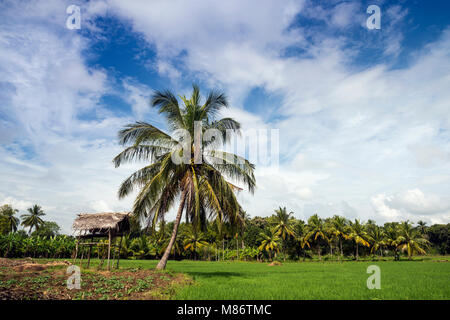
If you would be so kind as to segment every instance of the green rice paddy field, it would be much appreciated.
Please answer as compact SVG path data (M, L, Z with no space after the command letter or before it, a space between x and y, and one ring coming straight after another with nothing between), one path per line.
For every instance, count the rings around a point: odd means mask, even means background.
M280 266L270 266L266 263L245 262L168 261L167 270L188 274L195 281L193 285L186 286L177 292L174 299L352 299L450 299L450 264L448 260L406 261L373 261L357 262L353 261L339 262L296 262L284 263ZM378 265L381 270L381 289L368 290L366 283L367 279L370 275L366 273L368 265ZM121 267L153 268L158 261L144 260L121 260Z

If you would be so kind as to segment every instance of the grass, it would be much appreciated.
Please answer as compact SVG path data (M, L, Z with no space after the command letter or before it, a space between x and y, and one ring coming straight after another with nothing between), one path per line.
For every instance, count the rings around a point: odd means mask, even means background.
M422 257L414 261L347 261L342 263L338 262L287 262L280 266L270 266L266 263L246 262L232 262L182 261L168 261L167 271L156 273L162 279L177 273L184 273L194 280L194 284L181 286L172 289L171 293L163 295L175 299L198 299L203 300L214 299L245 300L268 299L291 299L295 300L308 299L444 299L450 299L450 264L449 257ZM157 262L153 260L120 260L121 270L118 275L124 271L136 270L138 272L154 268ZM381 290L369 290L366 285L367 278L371 275L366 272L368 265L378 265L381 270ZM95 259L90 270L82 270L82 277L88 277L97 272L95 267L99 262ZM114 278L110 278L111 286L105 286L112 295L113 287L122 285ZM143 283L135 283L134 287L144 290L148 288ZM36 278L37 282L44 280Z
M390 261L340 262L299 262L285 263L281 266L270 266L266 263L242 262L170 261L166 268L171 271L185 273L195 280L195 284L183 288L175 295L175 299L230 299L234 300L247 299L363 299L450 299L450 262L422 261L404 261L396 262ZM381 268L381 290L369 290L366 284L367 278L371 275L366 273L367 267L374 264ZM123 267L130 266L148 268L152 268L156 265L156 261L128 261L121 262Z

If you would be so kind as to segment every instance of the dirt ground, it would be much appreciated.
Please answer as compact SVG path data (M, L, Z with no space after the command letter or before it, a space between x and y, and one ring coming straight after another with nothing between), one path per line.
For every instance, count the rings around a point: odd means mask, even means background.
M67 267L71 264L67 261L56 261L43 264L35 262L31 259L10 259L0 258L0 300L64 300L68 299L101 300L129 299L133 300L154 299L170 299L178 289L193 282L184 275L152 270L130 269L122 269L111 271L99 271L95 269L81 269L81 289L67 289L67 280L70 274L66 274Z

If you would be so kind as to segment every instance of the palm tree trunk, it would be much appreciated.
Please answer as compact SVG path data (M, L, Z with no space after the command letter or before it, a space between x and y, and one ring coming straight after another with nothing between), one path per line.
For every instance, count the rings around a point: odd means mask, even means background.
M359 256L358 253L358 243L356 243L356 259L357 261Z
M173 229L172 235L169 243L165 251L163 256L159 262L156 267L156 269L160 270L165 269L170 253L175 241L178 229L181 219L185 201L186 193L186 191L183 191L180 202L180 204L176 218Z
M320 245L318 242L317 247L319 260L321 261L321 254Z
M343 253L342 242L342 238L339 238L340 245L340 249L341 259L343 257Z

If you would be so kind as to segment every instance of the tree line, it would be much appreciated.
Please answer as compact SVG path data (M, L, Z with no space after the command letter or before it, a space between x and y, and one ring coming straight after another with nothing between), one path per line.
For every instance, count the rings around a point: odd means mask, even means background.
M415 225L408 221L386 223L381 226L370 220L364 223L357 219L349 220L344 217L336 215L328 218L322 218L315 214L306 221L295 218L292 212L280 207L269 217L249 217L245 212L241 213L240 223L232 224L224 222L208 221L200 227L190 223L181 223L170 253L172 259L185 259L219 261L228 260L259 261L320 259L318 260L357 260L361 258L376 258L391 257L395 260L399 260L401 256L411 259L415 254L450 254L449 224L428 226L424 221L418 221ZM59 234L59 227L53 222L44 221L42 218L45 214L37 204L28 210L28 214L22 216L22 222L15 216L18 211L7 205L0 208L0 257L25 257L70 258L74 251L76 238ZM160 259L169 245L174 222L160 221L157 225L143 228L137 218L132 218L131 230L122 240L120 251L121 258L138 259ZM105 246L94 248L93 255L102 258L106 253ZM27 228L28 232L18 229L19 224Z

